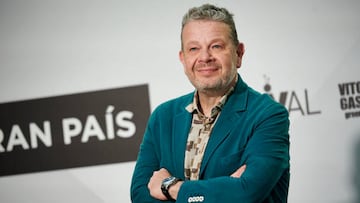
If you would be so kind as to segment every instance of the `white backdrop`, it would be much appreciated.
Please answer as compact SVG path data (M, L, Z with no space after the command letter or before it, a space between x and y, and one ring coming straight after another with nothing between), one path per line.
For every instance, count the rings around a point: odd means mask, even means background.
M356 180L360 181L360 117L345 119L345 112L360 112L360 107L344 110L340 108L339 84L360 82L360 1L343 1L309 0L293 2L276 0L268 1L224 1L208 1L226 7L234 13L240 40L245 43L246 49L244 60L240 73L247 83L263 93L265 84L271 84L271 92L277 100L282 91L289 93L284 105L290 109L291 129L291 178L289 203L315 202L319 203L340 202L359 202L360 184L356 185ZM150 87L150 97L152 110L162 102L193 90L185 76L178 58L181 18L188 8L200 5L206 1L169 1L165 0L143 1L43 0L0 0L0 103L68 94L148 83ZM134 162L0 177L0 202L129 202L129 188ZM354 94L348 96L360 96L360 90L355 88Z

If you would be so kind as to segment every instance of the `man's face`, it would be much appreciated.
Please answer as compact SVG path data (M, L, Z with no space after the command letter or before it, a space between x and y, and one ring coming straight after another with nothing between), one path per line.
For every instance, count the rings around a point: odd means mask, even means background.
M215 21L198 20L196 21L190 21L184 26L182 34L182 43L183 49L180 51L179 56L184 68L185 73L193 85L200 91L223 91L227 89L237 73L237 68L241 67L241 60L244 50L243 44L241 44L236 48L230 37L230 27L224 23Z

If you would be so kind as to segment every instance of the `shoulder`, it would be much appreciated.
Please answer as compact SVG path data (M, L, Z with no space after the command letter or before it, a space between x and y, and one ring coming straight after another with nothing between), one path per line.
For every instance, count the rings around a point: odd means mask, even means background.
M192 92L185 95L172 99L162 103L155 108L152 114L164 114L164 113L172 115L186 111L185 108L186 106L192 102L193 98L194 92Z
M287 111L283 105L277 102L267 94L263 93L260 92L254 89L245 82L242 79L239 74L239 79L236 86L234 93L234 97L233 95L230 103L229 101L229 105L233 107L231 108L236 108L236 110L244 111L253 112L257 114L265 112L278 111L287 112Z
M286 108L281 104L276 101L270 96L267 94L259 92L249 87L247 92L248 96L247 105L245 112L247 119L253 125L254 129L263 129L280 131L283 133L279 133L286 135L288 131L290 123L289 118L289 114Z
M284 106L265 93L261 93L255 90L250 87L248 87L248 106L249 110L251 109L263 114L274 114L281 113L285 115L283 116L288 116L288 112Z

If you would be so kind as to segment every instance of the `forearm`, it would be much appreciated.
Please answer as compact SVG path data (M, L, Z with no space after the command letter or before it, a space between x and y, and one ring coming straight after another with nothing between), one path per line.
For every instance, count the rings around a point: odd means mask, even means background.
M149 193L148 185L149 179L152 173L152 169L141 164L137 164L135 167L134 173L132 179L130 190L131 194L131 199L133 203L141 203L145 202L152 203L157 203L161 201L159 201L150 196L150 191Z
M183 184L184 181L180 181L178 182L169 189L169 192L172 198L176 200L180 189L182 184ZM240 178L241 176L244 172L246 168L246 165L244 165L241 167L232 174L231 175L230 177L236 178Z
M267 190L261 189L257 190L254 188L262 188L258 187L260 183L249 182L246 178L221 177L206 180L192 181L186 181L182 184L177 197L177 202L187 202L189 198L193 198L204 199L206 203L212 203L225 202L223 203L237 202L258 203L263 201L269 193L271 189ZM255 183L257 186L254 186Z
M288 173L288 165L286 159L279 159L265 158L251 158L245 167L241 167L229 176L215 177L204 180L192 181L185 181L179 190L177 196L177 200L180 202L187 200L189 198L205 198L207 202L262 202L268 198L272 198L270 194L272 191L278 192L287 191L287 186L286 181L289 180L285 177Z

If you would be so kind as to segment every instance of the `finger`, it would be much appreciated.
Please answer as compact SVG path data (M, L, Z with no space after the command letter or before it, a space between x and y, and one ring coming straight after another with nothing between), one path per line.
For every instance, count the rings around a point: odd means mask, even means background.
M232 174L231 173L231 177L240 178L244 171L245 171L246 167L246 165L244 165L242 166Z

